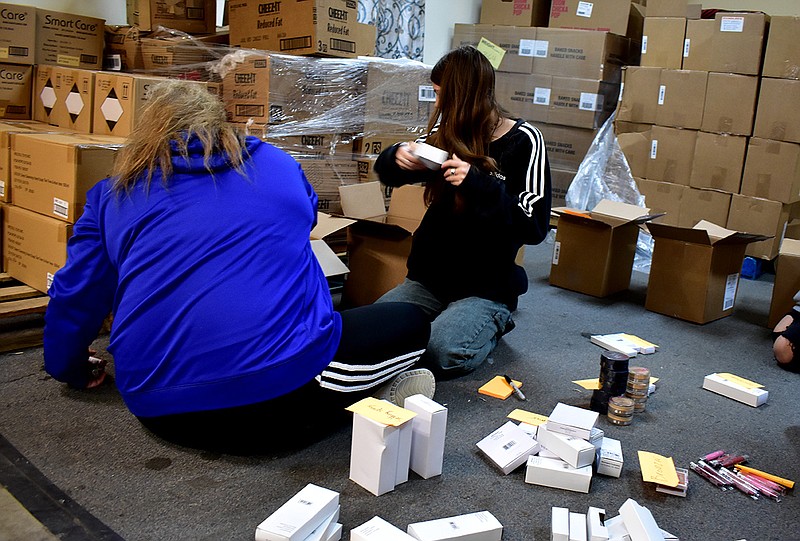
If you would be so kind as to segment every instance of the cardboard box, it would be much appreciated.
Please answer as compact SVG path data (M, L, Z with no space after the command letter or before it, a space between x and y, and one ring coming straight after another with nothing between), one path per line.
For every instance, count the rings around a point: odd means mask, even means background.
M142 33L138 27L123 25L105 25L104 70L129 72L144 69L140 38Z
M574 468L580 468L586 466L590 466L594 462L596 451L595 446L584 439L555 432L551 430L546 426L540 426L537 433L541 446L554 453L562 460Z
M358 221L348 229L348 247L350 274L344 286L343 296L351 305L356 306L372 303L385 292L402 282L406 274L406 263L413 235L426 209L423 200L424 187L409 185L394 189L389 207L386 211L381 185L377 182L340 187L343 214Z
M800 79L800 44L796 38L800 30L800 17L794 16L773 16L770 20L769 30L762 73L763 77L771 77L791 79Z
M480 18L480 24L503 25L525 27L542 27L547 26L550 13L550 0L534 0L522 2L515 0L483 0L481 5Z
M44 64L59 65L77 68L97 70L102 69L104 38L105 20L86 16L36 8L36 64Z
M795 307L794 295L800 290L800 240L786 237L781 244L775 264L775 275L767 326L773 330L780 320Z
M410 535L420 541L500 541L502 537L503 526L488 510L479 512L409 524L407 530Z
M737 194L732 196L731 205L726 228L761 235L765 238L747 246L746 255L759 258L772 260L777 256L786 226L792 213L792 206L775 201Z
M511 421L507 421L504 425L492 432L476 444L486 457L506 475L510 473L526 462L529 456L536 454L539 450L540 444Z
M302 167L307 179L314 189L318 196L318 208L322 211L334 214L342 214L340 188L358 184L358 163L349 156L323 156L308 155L295 157Z
M548 122L568 126L583 128L600 128L616 108L619 94L620 84L603 81L553 76L552 81L551 101L548 113Z
M603 199L590 213L565 209L554 209L559 218L549 279L551 285L600 297L626 290L629 286L639 229L639 224L651 219L646 208Z
M757 387L744 384L735 379L731 379L725 375L715 373L705 376L703 383L703 388L754 407L757 407L767 402L769 392L762 388L763 386Z
M756 12L718 12L715 16L715 29L712 37L711 50L710 71L726 73L737 73L747 75L759 75L761 71L761 64L763 56L763 50L770 18L767 14Z
M536 45L534 49L533 72L538 74L600 80L617 83L621 81L621 69L627 62L629 55L630 41L625 37L606 32L590 32L560 28L537 28Z
M579 0L552 0L551 9L548 26L552 28L568 28L575 29L607 31L621 35L639 38L641 34L641 22L638 18L640 13L632 7L631 0L607 0L600 2L587 2ZM637 37L637 31L632 26L639 28Z
M13 205L5 205L3 215L3 265L6 273L23 283L45 293L52 282L54 274L65 265L67 242L72 233L72 225Z
M31 102L33 83L33 66L27 65L10 64L0 63L0 119L23 120L32 119Z
M214 33L216 26L216 0L126 0L127 23L145 30L154 30L161 26L190 34L207 34Z
M617 139L620 149L624 155L629 167L631 173L634 178L646 176L647 166L649 159L649 155L651 144L650 131L644 132L623 133L618 135Z
M252 0L242 0L229 4L230 45L266 50L298 55L317 54L350 58L374 54L376 34L375 27L357 22L357 3L352 0L285 0L281 2L260 3Z
M551 514L551 541L569 541L570 524L569 523L569 509L562 507L552 507Z
M754 136L769 139L800 143L800 80L774 79L764 77L761 81L756 116L756 120L753 132Z
M483 37L506 51L497 69L498 72L524 73L529 74L533 72L534 58L536 54L536 44L537 28L520 26L497 26L493 24L465 24L455 23L452 47L455 48L466 45L477 47Z
M380 517L376 516L357 527L350 530L350 541L414 541L415 538L409 535L402 530L389 523Z
M641 66L648 66L675 69L681 69L685 42L686 21L685 17L656 17L646 16L644 22L641 52Z
M707 72L697 71L664 69L661 74L656 121L657 125L693 129L700 129L702 123L708 76Z
M339 505L339 493L313 484L308 484L261 523L257 526L255 537L257 541L302 541L310 534L328 517L334 514Z
M574 468L562 460L553 458L547 458L539 456L530 456L527 461L525 479L525 483L585 493L589 492L592 476L592 469L590 465L579 468Z
M694 20L687 20L686 29L686 35L683 52L682 70L693 70L708 71L710 67L711 57L711 43L714 32L716 26L714 20L708 19L698 19Z
M119 74L107 72L100 72L95 75L95 87L92 132L98 134L125 137L129 135L135 127L142 109L147 100L147 91L149 86L163 80L165 78L132 74Z
M551 166L551 202L553 206L566 206L566 198L568 190L576 175L577 171L573 169L564 169L557 166Z
M0 62L7 63L31 65L35 63L36 39L36 8L30 6L7 3L0 3L0 9L4 15L0 19Z
M97 182L110 175L116 150L124 144L124 140L119 138L74 133L16 133L11 135L12 167L11 175L12 189L12 200L15 205L71 223L75 222L83 212L86 192Z
M691 175L690 180L690 186L697 188L709 188L731 193L739 193L746 150L747 138L742 136L712 133L700 131L697 136Z
M53 70L54 82L54 88L56 95L56 102L61 105L57 111L55 119L60 127L83 133L91 133L94 108L95 71L55 66Z
M619 512L632 539L639 541L663 541L663 535L652 515L648 509L640 505L632 499L628 499L620 508Z
M621 443L619 440L603 437L600 448L597 451L596 457L597 471L598 474L619 478L620 477L624 461Z
M56 83L55 73L59 66L43 65L39 65L35 67L31 104L32 119L36 121L57 126L58 124L58 119L61 115L60 110L64 108L64 104L58 100L58 94L55 87Z
M717 224L727 223L731 202L732 194L710 189L702 189L686 187L682 195L677 225L681 227L693 227L699 222L704 220Z
M726 229L709 222L701 221L692 228L686 228L653 223L648 224L649 231L655 239L645 306L646 310L701 324L732 315L742 263L748 243L763 239L763 236L737 232Z
M414 412L418 414L412 419L412 436L410 469L425 479L442 474L443 458L447 420L447 408L422 395L414 395L405 399L404 408Z
M410 457L412 434L412 424L407 421L397 426L390 426L357 413L353 417L352 441L349 478L373 494L379 496L393 490L397 484L407 481Z
M413 138L413 134L423 133L427 127L428 121L435 107L435 96L430 78L430 67L417 62L378 61L369 61L368 68L364 132L370 134L386 134L393 133L402 134L405 139Z
M228 120L232 122L253 122L266 125L270 120L270 56L257 53L235 57L231 55L225 58L236 58L237 62L232 62L231 69L227 70L222 78L223 88L223 100L225 104Z
M752 134L753 125L759 80L758 77L734 74L714 73L709 73L708 77L701 130L711 132L748 136Z
M144 71L149 75L154 75L191 80L207 80L209 76L207 66L211 62L217 62L226 49L217 51L193 38L187 38L182 36L171 38L157 38L144 37L140 38L140 47Z
M544 138L548 156L551 166L576 171L584 159L596 136L598 130L536 122L536 126L541 132Z
M587 525L586 514L573 512L569 512L569 522L570 530L569 541L587 541Z
M661 67L649 67L629 66L624 69L624 83L617 113L616 120L630 122L655 124L657 112L659 107L659 91L661 84Z
M688 0L646 0L646 6L647 10L646 12L648 17L686 17L689 9L688 4Z
M549 431L583 439L588 441L591 437L600 413L562 403L558 403L548 417L546 427Z
M653 180L671 182L688 186L690 179L697 134L696 130L687 130L660 126L656 125L651 129L651 146L646 178Z
M509 73L497 72L496 77L496 84L495 93L498 103L512 115L537 124L548 120L548 114L550 106L552 89L552 77L548 75Z
M655 181L637 177L636 181L640 192L645 198L645 203L653 214L664 214L652 220L655 223L660 223L672 225L679 225L680 209L684 192L690 188L669 182Z

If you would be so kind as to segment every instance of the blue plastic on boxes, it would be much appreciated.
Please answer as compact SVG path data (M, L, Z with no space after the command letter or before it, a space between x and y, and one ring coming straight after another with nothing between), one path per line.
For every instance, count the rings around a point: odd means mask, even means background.
M746 256L743 261L741 272L741 276L742 278L754 280L760 277L763 272L763 265L764 261L750 256Z

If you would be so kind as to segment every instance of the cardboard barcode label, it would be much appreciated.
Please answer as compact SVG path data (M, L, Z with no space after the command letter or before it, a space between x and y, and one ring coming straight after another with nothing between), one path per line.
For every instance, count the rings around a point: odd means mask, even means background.
M554 248L552 262L553 265L559 265L560 249L561 245L560 241L558 241L554 243Z
M4 198L5 196L5 183L4 181L0 181L0 198Z
M720 32L735 32L739 33L743 32L744 28L744 17L721 17L720 26Z
M579 2L576 11L576 15L579 16L589 18L592 16L593 7L593 3L589 2L585 2L581 1L583 2Z
M435 102L436 98L435 92L432 86L428 85L420 85L418 88L418 101L423 102Z
M53 198L53 212L54 214L63 218L68 218L69 208L69 204L67 201L57 198Z
M48 291L52 284L54 278L54 274L47 271L46 276L46 288Z
M596 94L590 93L581 93L579 109L584 110L591 111L595 111L599 110L598 104L600 100L600 96Z
M642 37L642 40L641 53L646 55L647 51L648 35L647 37L646 35Z
M534 92L534 104L539 105L549 105L550 101L550 95L551 89L547 88L541 88L537 87Z
M659 90L658 101L658 105L663 105L665 101L665 93L666 89L665 85L660 85Z
M516 442L512 440L513 441L510 441L504 445L503 444L503 449L506 450L507 450L516 445Z
M117 54L113 55L106 56L106 69L112 71L121 71L122 67L121 55Z
M738 284L739 274L734 272L727 277L723 305L723 310L727 310L733 308Z
M653 140L651 144L650 160L651 159L656 159L657 156L658 142L657 140Z
M530 57L534 56L535 48L535 40L521 39L519 43L519 56L523 56Z
M683 58L687 58L689 57L690 49L690 44L691 40L690 38L686 38L684 44Z
M535 47L534 56L538 58L547 58L548 56L549 45L549 41L543 40L535 40Z

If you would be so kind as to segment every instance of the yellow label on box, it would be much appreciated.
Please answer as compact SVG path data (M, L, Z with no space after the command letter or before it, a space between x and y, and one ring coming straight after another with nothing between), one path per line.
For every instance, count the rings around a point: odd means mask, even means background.
M548 417L543 415L530 412L520 409L514 409L507 417L507 418L535 426L542 426L548 419Z
M746 379L735 375L730 373L718 373L718 376L725 380L743 387L749 389L753 389L762 388L765 386L760 384Z
M61 55L61 54L57 56L57 64L59 65L73 67L80 67L80 58L75 56L67 55Z
M502 48L483 37L482 37L476 49L485 55L495 70L498 69L502 61L506 51Z
M361 400L346 408L346 410L356 413L375 421L390 426L400 426L417 415L416 413L383 400L372 397L368 397Z
M643 480L646 482L651 482L670 487L675 487L679 484L679 480L672 457L665 457L654 453L643 451L638 451Z
M2 59L6 59L9 57L8 48L6 47L0 47L0 58Z

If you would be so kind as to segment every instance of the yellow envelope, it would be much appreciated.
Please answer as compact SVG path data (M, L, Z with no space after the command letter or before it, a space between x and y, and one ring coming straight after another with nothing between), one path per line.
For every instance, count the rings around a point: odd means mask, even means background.
M653 453L639 450L638 453L643 479L646 482L651 482L670 487L675 487L679 484L679 480L672 457L666 457Z
M417 415L416 413L383 400L372 397L368 397L361 400L344 409L356 413L380 423L390 426L400 426Z

